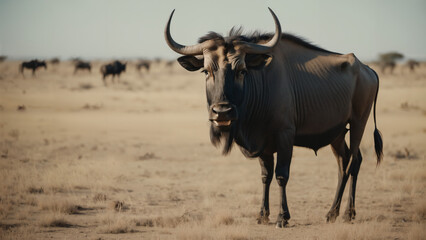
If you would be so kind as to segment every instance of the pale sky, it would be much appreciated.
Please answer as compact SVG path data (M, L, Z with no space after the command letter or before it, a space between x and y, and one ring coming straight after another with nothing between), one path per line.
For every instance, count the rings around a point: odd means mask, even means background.
M274 23L267 7L271 7L280 19L283 31L301 36L313 43L328 50L343 53L353 52L362 60L374 60L380 52L399 51L409 58L426 60L426 0L420 0L295 0L254 1L242 0L216 0L212 1L194 0L158 0L154 1L128 0L0 0L0 55L6 55L10 58L44 58L59 57L64 60L70 57L95 58L151 58L160 57L172 59L178 56L165 43L163 33L166 22L172 10L176 9L171 28L172 35L177 42L187 45L195 44L199 37L212 30L226 35L232 26L243 26L246 31L260 30L267 32L274 32Z

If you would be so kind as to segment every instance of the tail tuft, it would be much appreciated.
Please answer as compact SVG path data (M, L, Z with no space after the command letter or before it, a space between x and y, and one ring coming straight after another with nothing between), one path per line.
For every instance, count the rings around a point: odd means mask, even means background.
M374 136L374 142L375 150L377 157L377 165L380 165L381 162L383 157L383 144L382 135L380 131L376 128L375 127Z

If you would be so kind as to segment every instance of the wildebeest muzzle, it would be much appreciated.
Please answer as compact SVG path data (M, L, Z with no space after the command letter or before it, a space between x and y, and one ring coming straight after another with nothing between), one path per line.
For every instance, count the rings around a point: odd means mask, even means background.
M214 126L222 130L228 130L231 125L233 121L237 120L238 116L237 115L237 110L235 106L227 102L222 102L220 103L216 103L211 105L209 112L209 120L212 122L213 126Z

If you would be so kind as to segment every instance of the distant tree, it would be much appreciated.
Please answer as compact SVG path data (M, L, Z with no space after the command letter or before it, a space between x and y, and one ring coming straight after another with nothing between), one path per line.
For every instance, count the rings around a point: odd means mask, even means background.
M404 58L404 55L400 53L396 52L390 52L388 53L380 54L379 57L380 57L380 61L394 61L399 60Z
M384 73L387 68L390 68L390 73L392 74L394 69L396 65L396 61L404 58L404 55L400 53L396 52L387 52L389 53L380 54L379 57L379 61L381 68L382 72Z

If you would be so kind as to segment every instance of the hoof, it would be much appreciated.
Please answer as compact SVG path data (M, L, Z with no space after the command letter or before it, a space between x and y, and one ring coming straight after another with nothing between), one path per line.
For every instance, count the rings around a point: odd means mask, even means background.
M287 226L288 226L288 221L290 218L290 214L287 212L283 214L280 213L277 218L276 227L277 228L283 228Z
M282 221L277 221L276 226L276 228L284 228L288 226L288 221L286 220L280 220Z
M334 223L339 215L340 214L336 211L331 211L327 214L326 218L327 216L327 223Z
M355 219L356 214L355 209L350 209L346 210L343 216L344 222L350 222Z
M256 219L258 224L268 224L269 222L269 210L266 210L262 209L259 214L257 218Z
M257 219L257 223L259 224L263 224L267 225L269 222L269 218L266 216L259 216Z

